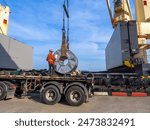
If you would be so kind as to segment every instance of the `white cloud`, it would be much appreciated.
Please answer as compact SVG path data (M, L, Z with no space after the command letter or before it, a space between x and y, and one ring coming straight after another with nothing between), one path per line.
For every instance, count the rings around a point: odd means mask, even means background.
M71 45L71 50L72 50L77 53L77 55L84 57L85 55L85 59L87 55L89 57L90 56L94 58L94 57L100 55L98 54L103 54L103 53L102 49L100 52L98 45L95 43L78 43Z
M10 26L13 29L10 29L10 36L20 38L18 39L25 40L30 40L43 41L52 40L56 40L61 33L57 30L52 28L50 29L49 30L44 28L35 26L34 25L28 26L30 25L25 25L11 21Z

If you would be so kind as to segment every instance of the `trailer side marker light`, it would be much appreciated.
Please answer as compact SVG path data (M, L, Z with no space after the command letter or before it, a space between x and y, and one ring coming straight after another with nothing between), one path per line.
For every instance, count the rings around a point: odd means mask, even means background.
M127 93L123 92L112 92L112 96L127 96Z
M138 97L144 97L148 96L147 93L134 92L133 91L131 96Z
M16 89L16 86L14 85L10 86L9 87L9 88L14 89Z

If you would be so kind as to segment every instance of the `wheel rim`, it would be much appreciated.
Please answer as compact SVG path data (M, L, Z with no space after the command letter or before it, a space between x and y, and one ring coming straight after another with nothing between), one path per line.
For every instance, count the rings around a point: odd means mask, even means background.
M70 95L70 99L74 102L79 102L81 98L81 96L80 92L76 91L72 91Z
M56 98L56 92L52 90L48 90L46 93L46 99L50 101L54 101Z
M0 97L2 95L3 91L3 90L0 86Z

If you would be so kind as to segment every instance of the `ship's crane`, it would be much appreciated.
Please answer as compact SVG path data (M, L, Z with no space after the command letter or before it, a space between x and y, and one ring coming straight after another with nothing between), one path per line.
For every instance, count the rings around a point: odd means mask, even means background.
M150 12L149 14L150 10L150 0L135 0L136 12L136 19L137 25L138 41L140 49L144 51L140 51L141 54L143 52L144 54L142 55L145 55L144 58L147 63L147 57L146 50L149 49L150 49L150 45L147 42L148 39L150 39Z
M135 48L139 50L138 52L130 54L130 58L122 62L124 62L129 61L131 64L131 60L134 66L135 60L140 62L141 63L142 61L142 64L147 64L148 62L147 54L147 50L150 49L150 45L147 42L148 39L150 39L150 4L150 0L135 0L135 7L136 21L136 25L137 37L130 34L129 33L129 37L135 37L133 38L135 39L131 42L130 43L130 38L127 40L129 40L130 48L129 46L131 52L134 48L130 47L135 43L132 43L137 40L138 42L138 48ZM130 4L130 0L115 0L109 1L111 0L106 0L109 13L113 28L116 30L117 26L122 23L125 22L134 22L131 9ZM111 2L113 2L113 6L114 8L112 12L111 6ZM133 29L129 30L127 31L133 31ZM120 44L122 44L121 42Z
M110 18L113 26L115 28L117 26L118 22L127 21L129 21L133 19L133 17L131 11L129 0L113 0L114 6L114 13L112 14L110 3L110 0L106 0L108 9L109 11Z
M2 6L0 3L0 33L4 35L7 35L8 33L8 28L9 20L10 8L6 5L7 6Z

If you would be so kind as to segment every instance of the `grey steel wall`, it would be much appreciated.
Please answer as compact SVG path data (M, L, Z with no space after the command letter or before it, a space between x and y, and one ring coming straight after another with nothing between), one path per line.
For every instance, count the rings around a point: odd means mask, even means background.
M133 56L138 53L139 53L138 40L137 32L136 21L132 21L128 22L120 22L117 27L113 33L113 34L105 50L106 60L106 69L109 70L114 68L123 66L123 62L126 60L130 60L131 59L131 55Z
M126 21L125 23L123 22L124 23L119 23L112 36L107 46L105 51L106 59L106 68L107 70L122 66L123 65L123 61L130 58L129 41L128 34L127 25Z
M0 34L0 69L19 69L30 70L32 69L33 57L33 48L16 40L4 35Z

